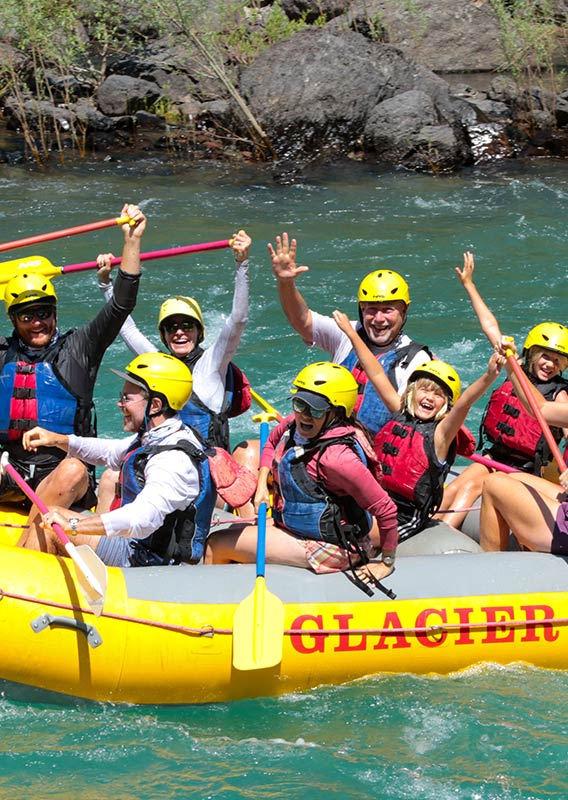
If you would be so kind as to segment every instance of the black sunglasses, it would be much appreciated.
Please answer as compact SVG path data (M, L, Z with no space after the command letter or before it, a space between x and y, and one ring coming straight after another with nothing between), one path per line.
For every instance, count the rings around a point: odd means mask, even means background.
M33 310L14 312L15 317L22 323L30 323L35 320L44 321L52 318L55 312L55 308L42 308Z
M166 332L170 334L175 332L180 329L184 332L188 332L193 330L197 327L197 323L192 320L185 320L181 321L166 321L162 323L162 326Z

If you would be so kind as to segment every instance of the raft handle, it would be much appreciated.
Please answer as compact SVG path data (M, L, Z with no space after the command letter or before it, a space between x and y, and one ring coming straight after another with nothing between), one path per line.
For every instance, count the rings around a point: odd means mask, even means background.
M80 620L61 616L56 616L49 614L42 614L31 622L31 626L35 633L39 633L51 626L67 628L85 634L89 645L94 649L102 644L102 638L94 626L86 623Z

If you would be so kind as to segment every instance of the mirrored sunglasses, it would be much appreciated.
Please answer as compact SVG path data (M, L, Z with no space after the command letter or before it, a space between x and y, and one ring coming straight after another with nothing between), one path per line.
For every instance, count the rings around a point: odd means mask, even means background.
M30 323L35 320L44 321L53 317L55 309L51 307L45 307L31 310L15 312L15 315L19 322L24 323Z
M189 332L197 328L197 324L194 320L171 321L172 320L163 322L163 327L166 332L170 334L180 330L184 332Z
M292 407L295 412L305 414L310 416L315 419L321 419L326 413L330 409L316 409L312 407L302 399L296 398L294 397L292 400Z

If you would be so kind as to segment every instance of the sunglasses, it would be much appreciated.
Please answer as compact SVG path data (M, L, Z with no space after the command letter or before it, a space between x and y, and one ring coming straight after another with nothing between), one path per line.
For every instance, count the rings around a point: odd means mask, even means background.
M184 320L182 321L166 321L161 325L167 333L171 334L181 330L184 332L189 332L197 328L197 323L191 320Z
M54 316L55 309L51 308L41 308L41 309L25 311L14 312L15 316L20 323L30 323L35 320L44 321L50 319Z
M326 414L329 409L328 408L322 409L316 409L310 406L308 403L301 399L297 398L292 398L292 404L293 410L298 413L306 414L310 416L314 419L320 419Z

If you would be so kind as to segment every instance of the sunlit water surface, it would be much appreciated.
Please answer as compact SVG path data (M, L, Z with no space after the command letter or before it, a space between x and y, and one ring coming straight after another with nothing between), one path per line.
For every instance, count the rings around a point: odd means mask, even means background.
M215 168L178 174L152 162L87 164L41 175L4 167L0 173L0 242L116 216L125 200L140 203L150 219L142 250L148 251L227 238L241 226L253 235L250 318L237 359L259 394L285 412L289 383L300 368L321 355L307 349L287 325L278 301L265 245L284 230L299 240L299 262L311 267L298 284L311 306L325 313L337 308L356 314L355 291L362 276L380 266L396 269L410 281L412 300L407 331L457 368L466 385L484 371L490 352L454 271L466 249L475 251L478 286L504 328L522 344L528 328L544 320L567 322L567 175L565 163L508 164L440 178L396 172L381 173L356 165L311 174L302 185L277 186L261 173ZM541 800L568 797L567 732L568 673L543 671L521 666L476 668L455 677L418 677L407 675L379 676L341 687L324 687L307 694L213 706L179 707L125 707L79 703L55 705L7 690L0 698L0 798L211 798L229 800L239 798L433 800ZM171 294L191 294L201 301L210 342L231 308L233 265L228 251L215 252L146 263L136 317L140 327L157 342L156 317L159 304ZM99 251L121 252L121 231L110 229L3 254L5 260L38 253L60 266L94 259ZM88 319L101 302L93 272L56 278L62 330ZM115 400L120 387L108 367L124 367L130 356L122 342L114 343L105 358L96 391L101 435L121 435ZM249 413L233 422L232 442L257 433ZM469 425L476 431L484 401L473 409Z

